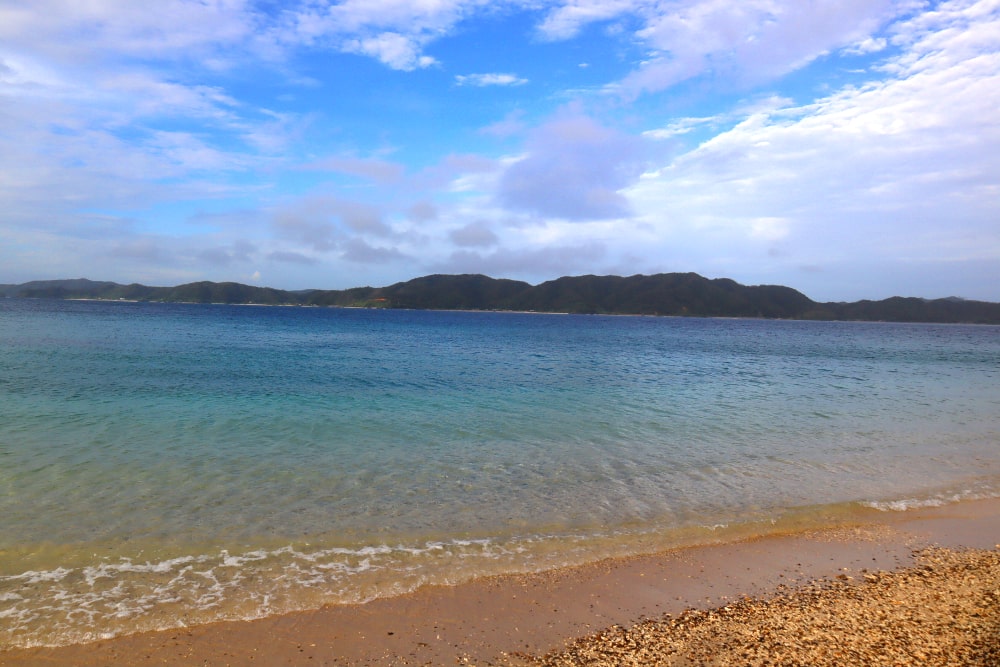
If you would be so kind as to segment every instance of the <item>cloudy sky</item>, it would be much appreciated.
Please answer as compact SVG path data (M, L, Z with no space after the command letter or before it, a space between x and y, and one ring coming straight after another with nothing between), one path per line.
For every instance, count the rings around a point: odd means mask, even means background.
M1000 0L339 0L0 0L0 282L72 277L168 285L197 280L234 281L292 289L384 285L430 273L481 273L536 282L564 275L691 271L750 284L786 284L818 300L852 300L903 295L1000 300Z

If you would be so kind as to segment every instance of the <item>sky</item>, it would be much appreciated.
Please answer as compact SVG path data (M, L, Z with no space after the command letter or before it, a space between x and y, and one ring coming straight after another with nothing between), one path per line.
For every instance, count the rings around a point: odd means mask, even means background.
M432 273L476 273L537 283L564 275L687 272L749 284L783 284L819 301L952 296L1000 302L1000 0L287 0L0 0L0 283L76 277L166 286L207 279L292 289L382 286Z

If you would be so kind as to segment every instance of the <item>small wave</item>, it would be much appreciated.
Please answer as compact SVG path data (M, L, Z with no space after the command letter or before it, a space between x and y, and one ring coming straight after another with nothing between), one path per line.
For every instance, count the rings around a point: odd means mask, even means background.
M0 632L0 643L12 647L49 646L90 641L121 634L223 620L246 620L329 604L365 602L375 598L409 592L427 583L456 583L491 569L508 570L528 550L524 544L501 544L491 539L457 539L411 544L332 547L289 546L236 553L224 550L214 553L139 562L126 558L75 568L58 567L51 570L0 576L0 617L5 620ZM488 565L507 558L497 569Z
M409 593L427 584L454 585L485 575L537 571L620 556L697 544L703 544L828 523L858 510L858 502L841 506L817 506L773 514L765 509L731 521L695 520L592 530L543 532L508 537L460 538L351 546L310 544L196 554L143 562L124 557L74 568L64 567L0 576L0 645L16 648L82 643L141 631L162 630L227 620L248 620L335 604L350 604ZM901 511L999 495L981 489L904 499L869 501L859 505L882 511Z
M901 512L925 508L938 507L966 501L990 499L1000 497L1000 491L980 491L964 490L959 492L935 495L923 498L914 498L874 501L866 501L859 503L863 506L885 512Z
M935 499L909 499L889 501L867 501L860 503L864 506L872 508L881 511L895 511L899 512L916 509L931 507L938 507L949 503L943 499L933 498Z
M44 571L27 571L18 575L0 576L0 582L7 580L16 580L24 582L26 584L36 584L45 582L60 581L72 572L70 569L60 567L52 570Z

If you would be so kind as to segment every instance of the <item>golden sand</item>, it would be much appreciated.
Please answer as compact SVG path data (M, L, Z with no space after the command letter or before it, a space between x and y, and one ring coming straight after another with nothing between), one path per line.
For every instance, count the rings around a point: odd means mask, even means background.
M1000 665L1000 551L931 549L921 552L917 566L891 572L862 572L860 582L847 574L791 590L782 590L767 600L744 598L716 609L685 612L679 616L645 621L628 628L614 627L575 641L570 647L541 656L511 655L509 664L536 665L540 667L598 666L670 666L713 665L780 666L909 665L951 667L995 667Z
M0 666L133 667L152 665L482 665L818 665L960 665L968 667L1000 667L1000 500L994 499L884 515L873 524L691 548L533 574L486 578L451 587L429 587L404 596L243 622L222 623L126 636L85 645L0 651Z

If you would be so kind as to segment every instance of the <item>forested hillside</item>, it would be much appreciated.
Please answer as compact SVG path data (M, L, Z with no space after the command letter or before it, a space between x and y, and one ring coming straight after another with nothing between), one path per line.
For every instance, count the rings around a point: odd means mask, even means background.
M463 310L507 310L591 314L639 314L650 315L921 322L963 322L1000 324L1000 304L951 298L931 300L911 297L849 303L819 303L792 288L772 285L746 286L729 279L709 279L694 273L671 273L653 275L564 277L537 285L481 275L430 275L384 287L360 287L344 290L312 290L290 291L232 283L197 282L171 287L155 287L92 281L84 279L37 281L15 285L0 285L0 295L13 298L91 299L172 302Z

